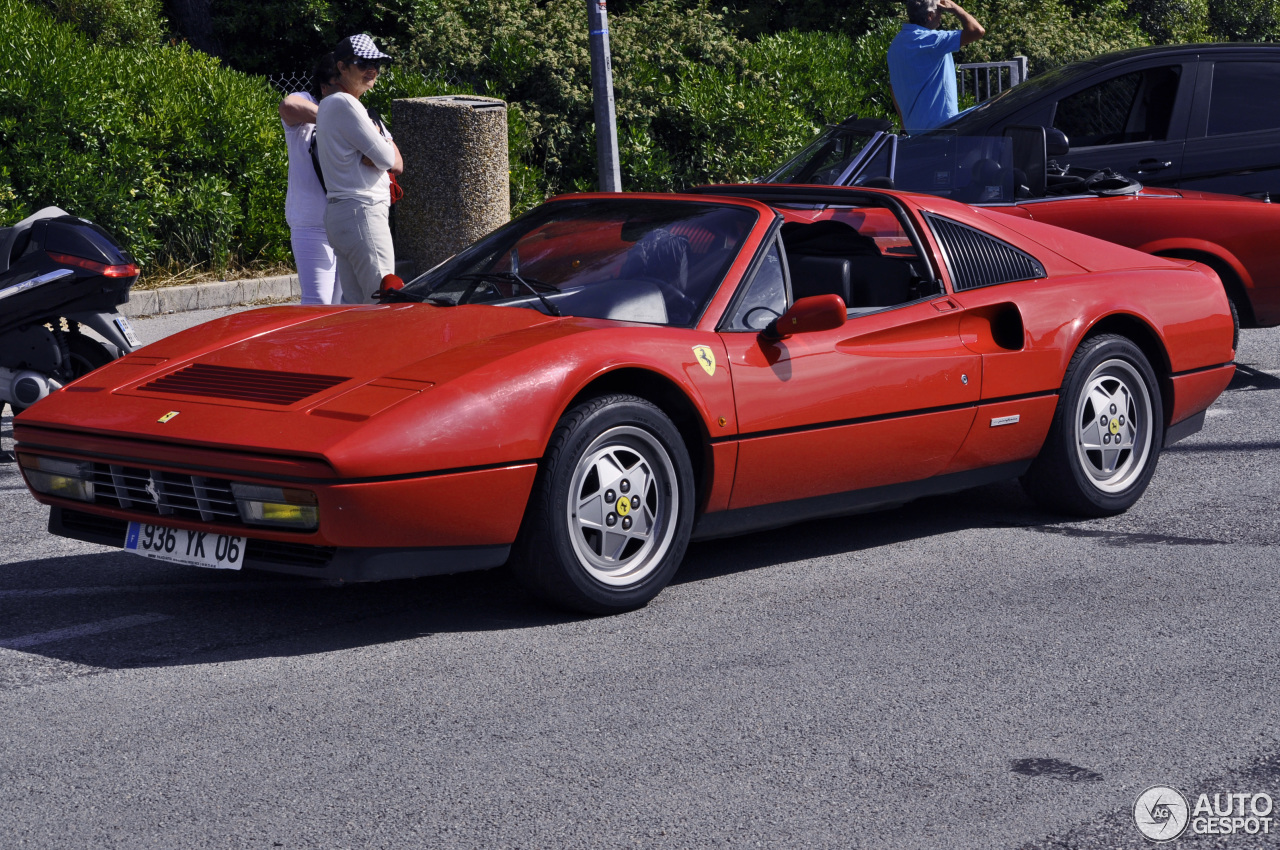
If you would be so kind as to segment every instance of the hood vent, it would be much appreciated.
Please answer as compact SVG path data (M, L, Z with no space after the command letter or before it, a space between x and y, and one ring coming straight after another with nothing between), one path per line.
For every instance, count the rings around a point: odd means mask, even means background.
M140 390L163 393L217 398L276 405L290 405L345 381L346 377L270 371L199 364L194 364L140 386Z

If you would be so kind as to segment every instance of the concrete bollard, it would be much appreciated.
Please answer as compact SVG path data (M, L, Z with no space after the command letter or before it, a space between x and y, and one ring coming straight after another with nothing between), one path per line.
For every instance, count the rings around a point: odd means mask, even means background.
M396 257L412 260L415 274L424 272L510 219L509 169L506 104L502 100L470 96L444 96L393 100L392 129L405 163L405 172L398 178L406 194L396 206Z

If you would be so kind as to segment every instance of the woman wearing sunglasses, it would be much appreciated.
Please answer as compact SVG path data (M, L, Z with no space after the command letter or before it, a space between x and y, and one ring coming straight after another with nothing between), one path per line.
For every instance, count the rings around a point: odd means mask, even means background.
M358 100L373 87L390 57L378 49L369 35L357 35L341 40L335 49L338 91L325 97L319 105L316 120L316 152L324 178L327 200L324 217L325 229L336 256L344 303L370 303L384 276L395 272L395 257L389 226L390 173L397 174L403 172L403 160L393 140L376 125Z

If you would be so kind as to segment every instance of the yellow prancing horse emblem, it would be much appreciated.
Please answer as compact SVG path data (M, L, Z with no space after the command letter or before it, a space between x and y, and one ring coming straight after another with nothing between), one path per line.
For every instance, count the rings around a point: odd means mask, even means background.
M708 375L714 376L715 370L715 357L712 349L704 345L693 346L693 352L699 364Z
M167 422L175 417L179 414L179 411L170 411L156 421L162 424Z
M630 512L631 508L630 497L622 496L615 505L615 508L619 516L627 516Z

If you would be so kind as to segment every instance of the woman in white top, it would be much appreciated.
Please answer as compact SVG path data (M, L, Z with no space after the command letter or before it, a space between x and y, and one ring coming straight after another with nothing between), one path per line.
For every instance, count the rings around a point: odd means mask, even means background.
M338 274L343 283L342 303L373 303L373 293L380 288L384 277L395 271L394 249L389 228L390 182L388 172L401 174L404 162L394 142L377 127L358 100L373 87L389 55L379 51L368 35L356 35L340 41L334 52L338 91L322 99L316 117L317 153L328 193L323 223L337 259Z
M286 219L291 231L291 243L300 282L302 304L336 304L341 302L341 284L337 276L336 259L324 228L325 192L316 173L310 147L315 128L318 100L338 90L336 84L337 71L332 54L325 54L314 67L311 91L294 92L279 103L279 114L284 125L288 154L288 182L286 200Z

